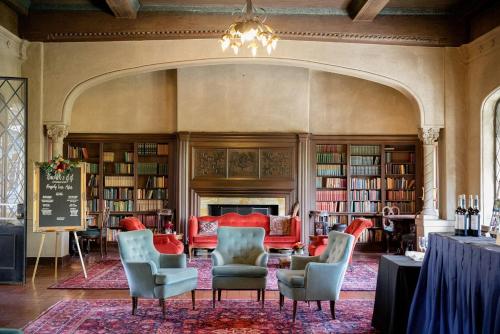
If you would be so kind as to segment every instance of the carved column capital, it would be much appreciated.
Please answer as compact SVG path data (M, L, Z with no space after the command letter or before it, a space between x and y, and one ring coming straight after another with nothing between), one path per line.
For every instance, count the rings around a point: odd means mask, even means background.
M53 142L58 142L64 139L68 134L68 125L64 124L49 124L51 125L46 125L48 138L49 137Z
M439 133L440 129L436 127L423 127L425 128L420 128L418 134L419 139L426 145L430 145L434 144L437 140L439 136Z

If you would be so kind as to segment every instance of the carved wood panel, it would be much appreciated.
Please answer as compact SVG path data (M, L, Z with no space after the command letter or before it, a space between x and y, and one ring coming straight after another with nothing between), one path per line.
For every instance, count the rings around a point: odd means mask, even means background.
M208 148L206 149L194 149L194 169L193 173L195 178L225 178L227 174L226 166L227 166L227 149L216 149Z
M260 160L261 172L261 178L291 178L292 176L293 153L292 149L288 148L267 148L265 149L261 149L261 156Z
M259 178L259 149L228 149L228 155L229 159L228 176L230 178L246 178L255 179Z

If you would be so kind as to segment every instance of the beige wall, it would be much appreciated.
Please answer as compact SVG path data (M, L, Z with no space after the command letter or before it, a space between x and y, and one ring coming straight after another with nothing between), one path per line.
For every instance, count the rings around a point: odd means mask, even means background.
M230 132L308 132L309 74L307 69L280 66L258 65L220 65L184 68L178 70L178 125L179 131L202 131L209 132L213 131Z
M312 71L310 85L310 132L316 134L337 134L341 135L366 134L415 134L420 126L418 112L404 95L392 88L369 81L346 76L316 71Z
M22 40L10 31L1 25L0 26L0 76L6 76L19 77L21 73L21 65L25 59L27 42Z
M93 87L83 93L75 102L72 114L72 120L69 131L77 133L171 133L177 131L177 107L176 103L177 97L176 70L151 72L115 79Z

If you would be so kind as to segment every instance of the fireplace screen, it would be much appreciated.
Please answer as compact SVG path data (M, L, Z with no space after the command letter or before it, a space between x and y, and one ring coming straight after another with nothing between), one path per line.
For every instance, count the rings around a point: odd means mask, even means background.
M218 205L212 204L208 204L209 211L209 215L214 216L219 216L228 213L233 212L238 214L243 215L254 213L261 213L267 215L278 215L279 207L278 205L244 205L216 204Z

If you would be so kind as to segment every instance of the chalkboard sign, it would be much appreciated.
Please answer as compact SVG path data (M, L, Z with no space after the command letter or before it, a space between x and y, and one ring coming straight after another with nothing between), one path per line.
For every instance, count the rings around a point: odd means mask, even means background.
M86 204L85 195L85 170L80 165L63 174L55 174L49 173L38 166L35 166L34 173L34 193L33 222L34 232L63 231L75 231L85 229L85 208Z

